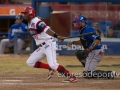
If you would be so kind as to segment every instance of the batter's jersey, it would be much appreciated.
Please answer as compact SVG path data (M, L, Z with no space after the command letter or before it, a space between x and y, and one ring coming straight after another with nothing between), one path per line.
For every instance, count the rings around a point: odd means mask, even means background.
M51 28L45 24L42 20L37 17L34 17L30 22L29 24L28 22L28 29L30 32L30 33L33 37L35 39L36 45L38 45L46 41L47 40L51 39L53 37L49 35L45 32L49 29Z
M82 44L85 49L90 47L94 40L98 37L99 37L99 34L95 34L95 35L88 36L84 36L80 38ZM86 26L85 27L79 30L80 34L83 34L92 32L96 32L92 27ZM101 41L93 50L96 49L101 49L102 47Z

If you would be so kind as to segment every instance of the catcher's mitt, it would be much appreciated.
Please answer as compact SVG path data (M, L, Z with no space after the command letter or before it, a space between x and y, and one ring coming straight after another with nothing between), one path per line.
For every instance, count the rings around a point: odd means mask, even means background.
M75 53L75 54L77 58L77 59L81 60L86 59L86 58L88 55L89 51L87 50L77 50Z

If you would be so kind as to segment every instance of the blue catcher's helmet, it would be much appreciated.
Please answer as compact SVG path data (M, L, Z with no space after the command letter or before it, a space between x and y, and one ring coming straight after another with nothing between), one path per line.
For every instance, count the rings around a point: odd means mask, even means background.
M72 23L75 29L79 29L81 25L80 24L81 22L85 22L87 25L87 20L85 16L81 15L77 15L79 16L75 16L72 21ZM74 24L75 24L75 25L74 26Z
M20 14L18 14L18 16L17 14L15 18L18 19L23 19L23 16Z
M87 23L87 20L85 16L81 15L78 16L81 22L83 22Z

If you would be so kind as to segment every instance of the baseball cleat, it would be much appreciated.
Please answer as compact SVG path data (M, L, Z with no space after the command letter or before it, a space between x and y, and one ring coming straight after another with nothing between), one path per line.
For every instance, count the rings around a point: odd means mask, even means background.
M116 76L116 72L114 71L112 71L111 74L112 79L114 79Z
M50 70L47 78L48 81L51 77L52 79L53 74L54 76L55 71L54 70Z
M116 72L114 71L108 71L108 77L106 78L110 79L114 79L116 76Z
M77 78L75 77L71 77L61 82L67 83L72 82L76 82L77 80Z

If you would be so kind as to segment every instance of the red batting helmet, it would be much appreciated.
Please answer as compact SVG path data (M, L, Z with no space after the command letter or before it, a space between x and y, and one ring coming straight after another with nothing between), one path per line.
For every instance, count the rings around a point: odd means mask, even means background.
M23 12L20 13L28 13L28 17L35 17L35 9L29 6L25 7Z

